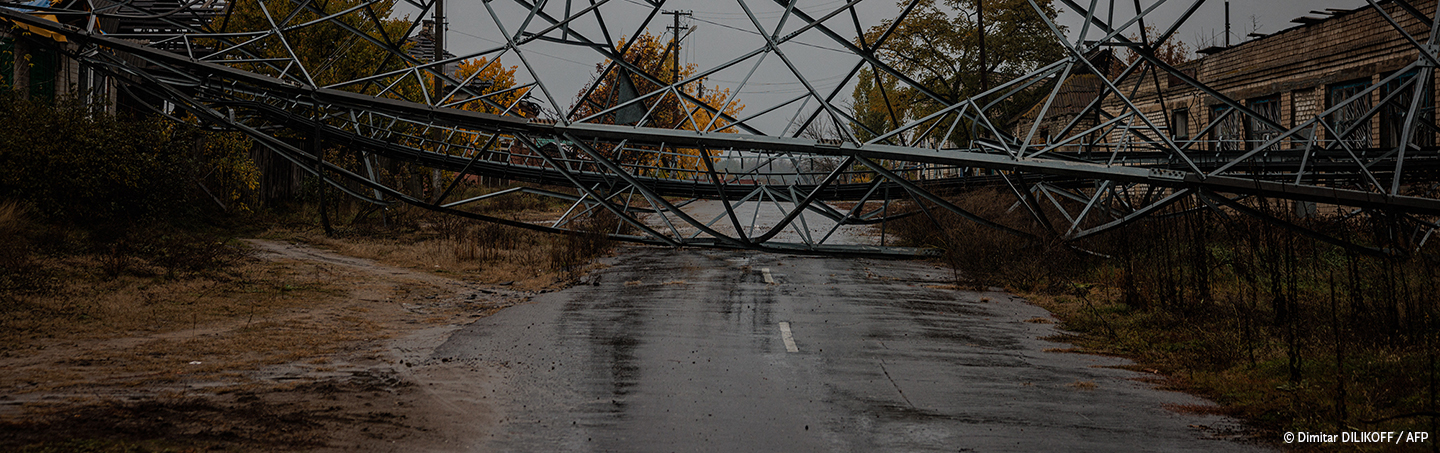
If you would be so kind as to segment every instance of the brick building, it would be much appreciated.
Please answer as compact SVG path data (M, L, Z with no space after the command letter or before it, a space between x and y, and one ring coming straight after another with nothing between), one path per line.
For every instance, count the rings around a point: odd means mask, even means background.
M1140 110L1158 127L1165 128L1180 146L1190 145L1189 149L1220 152L1250 150L1376 84L1420 58L1417 50L1371 6L1350 10L1329 10L1324 17L1304 17L1294 20L1301 25L1226 48L1202 49L1204 56L1177 66L1184 74L1280 125L1280 129L1235 113L1226 103L1163 71L1159 76L1129 77L1119 85ZM1309 146L1323 146L1344 130L1354 127L1344 140L1353 150L1396 148L1413 93L1399 88L1413 82L1426 84L1429 99L1422 100L1420 113L1430 119L1415 132L1412 142L1425 147L1435 144L1434 124L1435 92L1433 77L1420 77L1427 72L1417 67L1327 116L1324 125L1304 129L1297 135L1276 145L1285 148L1304 147L1313 135L1315 142ZM1141 135L1127 133L1126 126L1139 127L1144 123L1135 119L1117 124L1104 139L1088 143L1110 149L1145 151L1133 144L1146 141ZM1429 26L1390 0L1378 3L1413 36L1429 36ZM1072 129L1071 135L1129 110L1121 100L1111 95L1104 102L1105 117ZM1039 130L1052 134L1062 130L1074 113L1052 110L1046 114ZM1023 138L1039 110L1035 109L1017 121L1014 133ZM1411 3L1420 11L1435 12L1436 0L1419 0ZM1034 143L1052 143L1049 135L1037 132ZM1091 86L1083 81L1067 81L1065 85ZM1083 74L1070 77L1076 80L1094 75ZM1073 150L1088 142L1076 141Z

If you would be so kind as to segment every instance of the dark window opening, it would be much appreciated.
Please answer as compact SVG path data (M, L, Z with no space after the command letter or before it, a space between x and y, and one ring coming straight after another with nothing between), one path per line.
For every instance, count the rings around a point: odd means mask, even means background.
M1211 133L1212 150L1219 152L1235 152L1245 150L1245 122L1242 115L1227 105L1213 106L1211 113L1212 121L1216 123Z
M1248 107L1259 116L1249 118L1249 123L1251 134L1250 140L1251 144L1247 148L1259 147L1281 135L1284 131L1278 127L1272 126L1260 119L1261 117L1279 125L1281 120L1280 100L1277 95L1263 98L1253 99L1248 102Z
M1371 147L1371 132L1369 126L1369 121L1362 117L1371 107L1370 96L1362 95L1348 103L1343 102L1365 90L1369 85L1368 81L1361 80L1333 85L1328 88L1327 105L1330 109L1339 106L1343 106L1327 117L1326 121L1331 129L1329 136L1334 137L1339 137L1343 143L1353 149L1366 148Z
M1172 112L1170 128L1172 132L1172 139L1178 141L1187 140L1190 138L1189 125L1189 114L1188 109L1177 109Z
M1417 109L1417 116L1412 123L1411 143L1421 146L1432 146L1434 142L1434 131L1424 125L1434 124L1434 104L1431 93L1433 89L1433 80L1415 80L1419 72L1411 71L1383 85L1380 94L1382 100L1390 98L1382 107L1380 114L1380 147L1391 149L1398 147L1404 132L1405 120L1414 100L1417 89L1423 94ZM1405 85L1413 80L1415 84Z

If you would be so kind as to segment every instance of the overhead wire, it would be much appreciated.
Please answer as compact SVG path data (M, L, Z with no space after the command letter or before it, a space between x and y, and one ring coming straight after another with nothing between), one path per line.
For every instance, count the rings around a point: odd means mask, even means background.
M760 36L765 36L758 32L737 27L692 16L693 20L702 22L725 28ZM791 39L786 43L792 43L829 51L849 54L849 51L808 43L799 40Z
M535 54L588 67L592 65L592 63L586 63L529 49L524 50L529 54ZM498 45L507 45L506 42L490 39L453 29L449 29L448 31L452 32Z
M706 11L692 10L696 13L703 13L711 15L727 16L746 17L747 13L742 12ZM812 5L805 6L809 9L815 9L838 4L849 3L845 0L834 0ZM776 18L786 13L781 9L780 11L774 11L754 13L757 18Z

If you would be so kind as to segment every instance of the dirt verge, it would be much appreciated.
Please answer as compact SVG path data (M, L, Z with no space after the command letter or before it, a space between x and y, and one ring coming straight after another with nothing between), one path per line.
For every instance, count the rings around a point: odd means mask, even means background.
M80 338L37 338L0 356L0 451L363 451L458 451L486 433L494 418L484 399L491 365L429 360L429 352L464 323L527 300L531 293L466 281L345 256L299 244L248 239L255 251L252 264L262 271L310 278L317 289L296 302L244 317L242 309L232 316L182 329L162 329ZM243 303L247 294L237 293L234 304Z

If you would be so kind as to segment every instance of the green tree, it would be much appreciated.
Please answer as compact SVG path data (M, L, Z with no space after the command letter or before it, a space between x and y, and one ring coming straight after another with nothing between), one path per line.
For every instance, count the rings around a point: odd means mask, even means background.
M893 130L897 126L933 113L954 102L981 94L981 73L985 74L991 88L1065 57L1065 53L1041 15L1052 20L1058 15L1050 0L1037 0L1039 12L1026 0L921 0L914 9L875 50L877 57L941 99L937 100L918 89L889 75L866 68L862 70L852 97L851 112L859 123L854 125L861 140L872 138L860 125L878 132ZM990 112L992 118L1009 118L1019 113L1044 94L1042 89L1032 89L1004 101ZM861 47L870 47L893 22L893 18L871 28L864 35ZM982 68L979 30L975 20L976 1L983 1L985 57ZM951 137L930 137L936 141L963 142L969 139L969 128L959 127Z
M248 155L250 143L237 133L207 133L191 125L165 121L157 118L131 119L97 113L78 103L64 101L57 106L34 100L22 100L10 93L0 94L0 188L0 199L21 200L31 205L33 212L46 220L90 227L99 230L122 229L159 222L184 222L207 218L219 212L245 212L258 181L257 171Z
M857 138L865 142L876 136L869 131L886 131L898 128L905 120L904 98L910 95L910 90L900 90L899 79L884 73L877 74L867 67L858 74L857 85L853 92L850 108L853 117L858 124L854 128Z

